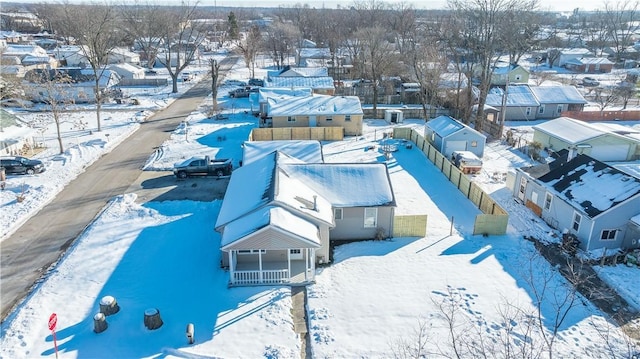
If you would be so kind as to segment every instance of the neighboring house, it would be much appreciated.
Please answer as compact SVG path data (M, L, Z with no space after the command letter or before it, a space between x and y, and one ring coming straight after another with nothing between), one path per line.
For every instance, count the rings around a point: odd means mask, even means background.
M493 72L491 78L491 85L496 86L505 86L508 80L510 84L522 83L526 84L529 80L530 72L526 69L516 64L509 64L507 65L494 67Z
M451 154L455 151L468 151L472 152L477 156L482 158L484 151L486 140L486 136L463 123L449 116L440 116L426 122L426 140L431 144L441 153L447 158L451 158Z
M333 95L335 92L334 82L333 78L328 76L310 77L292 77L286 76L284 77L278 76L276 77L269 77L265 83L265 87L286 88L312 88L313 93L323 95Z
M0 155L14 155L21 154L21 151L25 148L33 148L35 144L34 138L37 130L26 125L26 123L13 114L3 109L0 109Z
M315 95L310 97L297 97L280 101L270 98L268 99L267 116L271 118L272 128L292 127L343 127L345 135L350 136L361 135L363 124L363 113L360 101L357 96L338 96Z
M28 45L8 44L3 50L2 56L16 56L22 59L26 56L45 57L49 57L48 53L41 47L37 45Z
M42 76L49 76L49 79L54 79L58 72L68 75L71 79L71 83L60 84L56 85L56 89L57 93L52 96L61 101L67 101L71 100L76 103L95 103L95 75L92 69L70 68L59 68L55 70L34 70L30 71L25 74L25 84L24 88L26 97L32 101L37 102L43 102L48 101L48 96L47 89L40 84ZM106 69L101 72L98 85L101 91L108 94L110 91L114 91L121 79L119 75L113 71Z
M588 102L586 100L574 86L530 86L531 90L538 101L539 105L536 116L537 119L549 119L559 117L563 111L582 111Z
M589 123L566 117L562 117L533 126L534 133L533 141L538 142L545 148L557 152L564 149L571 152L570 158L574 154L584 154L600 161L631 161L640 159L640 140L631 136L620 134Z
M513 191L515 196L553 228L575 235L580 242L580 248L587 251L599 249L640 248L637 221L633 221L640 213L640 180L617 169L586 155L578 155L565 163L547 171L540 171L534 167L517 169Z
M516 120L533 120L537 117L538 108L540 104L534 95L529 86L525 85L510 85L507 89L506 101L504 103L505 114L504 115L505 121ZM486 105L487 105L502 111L503 107L503 100L505 91L498 87L490 89L486 99Z
M614 63L606 58L602 57L587 57L583 58L573 59L567 61L564 66L568 69L575 72L586 73L609 73L612 71Z
M330 48L299 48L297 51L297 62L298 66L306 66L307 59L317 65L326 66L326 63L332 58Z
M547 58L548 59L555 57L555 61L550 65L555 66L562 67L569 61L583 58L594 57L594 54L586 48L568 48L563 49L550 49Z
M126 63L120 63L118 64L113 64L108 66L108 69L113 71L118 74L121 78L134 79L141 79L145 78L145 70L141 67Z
M330 259L330 241L384 238L390 237L392 232L395 202L387 168L384 163L332 164L309 164L278 151L274 151L235 170L232 175L214 228L221 234L222 266L229 269L229 285L236 286L241 285L306 284L314 282L316 264L328 263Z
M285 66L282 70L278 71L270 71L268 74L268 78L275 77L324 77L328 76L328 69L325 67L297 67Z
M313 140L277 140L275 141L247 141L243 143L243 157L242 164L245 165L254 162L276 150L281 152L287 155L301 160L306 163L324 163L321 141Z
M59 46L55 48L52 52L54 57L58 60L61 66L68 67L85 67L89 64L87 59L81 47L73 45L67 45L65 46Z
M313 93L311 88L286 88L264 87L260 87L258 93L251 93L250 98L251 104L257 103L259 108L258 113L263 122L261 122L261 126L271 127L271 122L266 122L268 107L268 99L274 99L277 101L283 101L295 97L311 97Z
M135 65L139 65L141 60L139 54L135 53L124 48L115 48L109 53L108 58L108 64L118 64L123 63Z
M153 67L160 68L165 67L165 63L169 62L169 66L174 67L178 64L178 59L180 64L184 64L186 60L186 56L184 52L177 52L179 53L173 52L169 53L160 51L156 54L155 61Z

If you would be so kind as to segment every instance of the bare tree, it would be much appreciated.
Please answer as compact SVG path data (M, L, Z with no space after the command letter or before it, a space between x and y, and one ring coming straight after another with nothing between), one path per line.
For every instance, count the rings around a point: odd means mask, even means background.
M276 65L277 68L282 68L285 64L285 58L288 62L289 55L293 51L296 44L299 43L300 33L297 27L289 23L279 22L275 22L267 28L265 39L265 48Z
M262 45L262 37L260 31L258 27L254 25L249 30L245 35L243 39L239 40L238 41L237 47L240 51L243 57L245 64L249 69L253 79L255 76L255 66L256 56L258 52Z
M195 59L198 49L206 34L201 23L194 21L198 16L198 1L193 4L183 1L179 7L165 10L164 19L164 30L162 34L162 41L164 45L162 51L158 53L158 58L163 65L167 69L172 81L172 93L178 93L178 75Z
M494 67L499 59L500 51L505 45L499 40L503 39L501 25L517 14L535 10L537 6L537 0L448 0L448 4L461 29L466 35L462 37L467 41L464 47L469 51L478 69L476 75L479 81L479 87L478 106L475 118L476 130L481 131L484 118L484 106L490 87L490 82Z
M608 44L610 39L609 36L606 16L601 11L597 11L589 17L589 22L585 17L582 29L582 35L585 40L587 48L597 56L602 55L604 49Z
M395 42L397 50L399 51L401 55L405 55L411 50L413 45L417 39L415 38L416 30L418 26L417 21L416 9L410 4L403 0L401 2L390 5L391 13L388 17L389 27L395 36Z
M613 3L606 1L604 5L604 13L608 34L613 43L615 52L615 58L616 62L621 61L627 47L632 45L632 38L639 26L636 24L638 19L638 1L624 0Z
M119 18L114 7L108 4L100 5L72 5L64 3L62 17L56 20L55 26L62 34L75 40L94 75L94 92L96 108L97 131L101 131L101 107L104 99L107 95L100 85L105 73L109 55L118 45L122 35L117 31Z
M363 64L369 79L373 80L373 111L376 112L379 93L379 86L383 76L388 75L398 62L398 57L392 44L387 41L388 31L381 27L369 27L358 30L353 36L358 39L361 47L361 52L363 56Z
M62 139L62 134L61 125L63 122L63 113L67 106L73 104L73 97L71 87L73 81L69 75L63 72L56 70L33 70L25 74L25 80L31 83L31 87L32 96L37 96L38 100L44 102L48 107L49 111L53 118L53 122L56 128L56 133L60 154L64 153L64 147Z
M448 92L449 89L445 88L441 85L441 79L447 70L448 61L437 48L434 41L429 41L431 38L424 36L425 41L417 42L412 42L412 51L409 52L409 64L413 72L413 76L420 85L421 89L420 94L421 103L425 120L429 118L430 110L432 107L441 105L440 91Z
M431 338L429 337L430 328L425 319L420 318L418 321L417 327L414 331L413 335L407 338L399 338L389 345L392 353L392 357L396 359L413 359L424 358L431 354L428 351L427 347Z
M141 3L137 1L133 4L125 4L120 7L120 13L124 24L123 29L133 40L135 47L140 49L149 69L153 68L158 51L162 43L165 25L165 14L160 6L149 3Z
M217 101L218 87L220 79L219 73L220 67L220 65L216 59L211 59L210 58L209 63L211 67L211 70L210 70L212 78L212 95L213 105L214 109L217 108Z
M594 101L599 109L601 114L603 113L606 108L612 105L618 101L618 93L612 88L607 88L597 87L592 90Z

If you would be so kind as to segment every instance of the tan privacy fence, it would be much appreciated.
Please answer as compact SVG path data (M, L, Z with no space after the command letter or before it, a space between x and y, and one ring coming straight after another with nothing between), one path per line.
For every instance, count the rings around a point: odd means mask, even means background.
M500 235L506 233L508 218L508 213L474 182L469 177L465 175L429 143L425 141L423 136L413 129L409 128L394 128L393 137L397 139L404 139L412 141L443 174L473 203L484 213L476 216L473 234Z
M399 216L394 216L393 229L393 237L426 237L427 215L405 215Z
M343 127L286 127L284 128L257 128L253 129L249 137L249 141L264 141L287 140L307 140L330 141L341 141L344 137L344 131Z

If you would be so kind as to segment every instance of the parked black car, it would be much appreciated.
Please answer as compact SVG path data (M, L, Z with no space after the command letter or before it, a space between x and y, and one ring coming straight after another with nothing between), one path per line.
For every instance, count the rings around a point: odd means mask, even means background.
M263 87L264 85L264 80L255 78L251 78L250 80L249 78L248 85L250 86L254 86Z
M7 157L0 157L0 167L4 168L6 174L26 174L31 175L45 171L44 164L39 160L34 160L19 156L11 156Z
M203 158L199 157L193 157L182 162L174 165L174 175L178 178L182 179L193 176L214 176L221 177L230 175L233 169L231 159L211 159L208 155Z

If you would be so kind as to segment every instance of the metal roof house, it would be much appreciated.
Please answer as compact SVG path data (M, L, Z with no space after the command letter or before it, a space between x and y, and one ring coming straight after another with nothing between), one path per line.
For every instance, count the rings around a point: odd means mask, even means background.
M296 97L280 100L273 98L268 98L267 107L267 115L271 120L271 124L272 128L293 127L344 127L344 134L350 136L362 134L363 122L364 115L359 98L356 96L337 96L315 95L308 97Z
M580 242L580 248L587 251L604 248L640 248L640 234L637 223L632 220L640 215L640 180L617 169L586 155L579 155L547 172L538 173L532 168L516 169L514 196L524 203L553 228L575 235Z
M567 117L562 117L533 126L534 132L533 141L539 142L546 148L555 152L565 149L573 153L587 155L600 161L632 161L640 158L640 139L627 134L622 134L610 129Z
M530 89L537 100L539 104L536 116L537 119L547 119L556 118L560 116L563 111L582 111L588 102L586 100L574 86L530 86Z
M329 242L336 240L373 239L379 236L390 237L393 232L393 223L395 200L386 164L382 163L337 164L307 163L278 151L274 151L234 170L214 228L221 234L222 266L229 269L229 286L286 284L291 285L305 285L314 281L316 264L329 263Z
M506 102L504 99L503 101L505 90L497 87L491 89L488 94L486 100L486 105L502 110L504 101L505 116L505 120L532 120L536 118L538 110L540 104L534 95L529 86L525 85L511 85L507 88Z
M463 123L449 116L439 116L427 122L425 132L427 141L432 144L435 148L449 159L454 151L470 151L480 158L483 156L486 140L486 136Z

